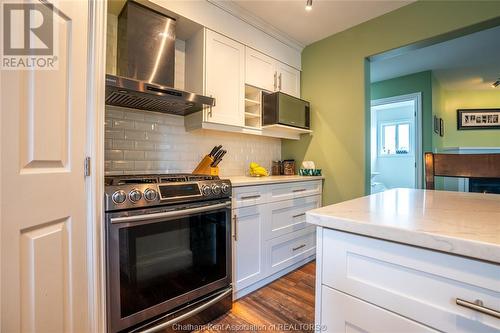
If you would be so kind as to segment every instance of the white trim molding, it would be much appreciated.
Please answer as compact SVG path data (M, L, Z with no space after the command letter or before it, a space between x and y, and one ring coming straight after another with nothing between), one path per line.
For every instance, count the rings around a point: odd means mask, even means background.
M272 25L265 21L239 5L235 1L213 0L205 0L212 4L227 12L248 24L258 29L272 37L293 48L300 52L301 52L306 45L298 41L284 32L278 29Z
M90 159L90 176L86 179L87 201L87 237L88 241L87 250L89 282L89 300L90 332L106 332L105 278L104 231L103 199L104 195L104 149L105 89L106 41L106 24L107 0L90 0L89 5L88 63L87 104L87 155Z
M413 93L374 100L371 101L371 118L373 118L374 107L385 104L397 103L409 101L414 101L415 117L415 159L416 163L415 174L416 188L423 189L423 153L422 146L423 148L422 129L423 131L422 122L422 92ZM378 144L377 147L378 150Z

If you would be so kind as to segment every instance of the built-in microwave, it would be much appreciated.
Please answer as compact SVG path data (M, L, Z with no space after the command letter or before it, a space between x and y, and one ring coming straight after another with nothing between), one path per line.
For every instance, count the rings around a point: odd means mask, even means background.
M276 92L268 94L263 93L262 99L263 101L263 126L277 124L301 128L306 129L310 129L310 106L309 102L281 92Z

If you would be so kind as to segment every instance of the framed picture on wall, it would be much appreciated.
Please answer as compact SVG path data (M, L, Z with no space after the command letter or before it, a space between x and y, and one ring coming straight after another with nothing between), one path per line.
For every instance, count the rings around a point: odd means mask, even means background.
M457 129L460 130L489 129L500 129L500 109L457 109Z
M436 115L434 115L433 120L433 128L435 133L438 134L439 134L439 128L440 124L439 119Z
M444 120L441 118L439 118L439 134L442 138L444 135Z

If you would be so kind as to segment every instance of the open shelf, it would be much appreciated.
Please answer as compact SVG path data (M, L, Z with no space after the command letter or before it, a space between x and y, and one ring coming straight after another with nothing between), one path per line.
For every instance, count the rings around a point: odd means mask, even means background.
M294 134L298 135L303 134L307 134L312 133L312 131L307 129L305 129L289 126L279 124L276 124L272 125L266 125L261 128L265 131L282 132L280 133Z
M255 106L259 106L261 103L259 100L255 100L247 98L245 98L245 107Z
M261 105L262 95L262 90L257 88L250 85L245 85L245 128L256 130L261 130L261 121L262 109Z
M254 113L250 112L245 112L245 117L252 118L261 118L261 115L259 114Z

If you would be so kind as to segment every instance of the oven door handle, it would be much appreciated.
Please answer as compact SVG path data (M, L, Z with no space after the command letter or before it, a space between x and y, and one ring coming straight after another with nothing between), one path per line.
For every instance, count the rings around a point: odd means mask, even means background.
M204 212L222 208L230 208L230 202L206 206L173 211L163 212L159 213L145 214L134 216L119 217L111 218L110 220L111 224L136 222L150 220L152 219L165 218L184 216L191 214Z
M170 320L149 328L143 329L140 327L131 332L146 333L153 333L172 326L201 312L205 310L214 304L218 302L227 296L232 293L232 288L223 292L219 295L213 299L202 305L190 311ZM162 319L160 318L158 321Z

